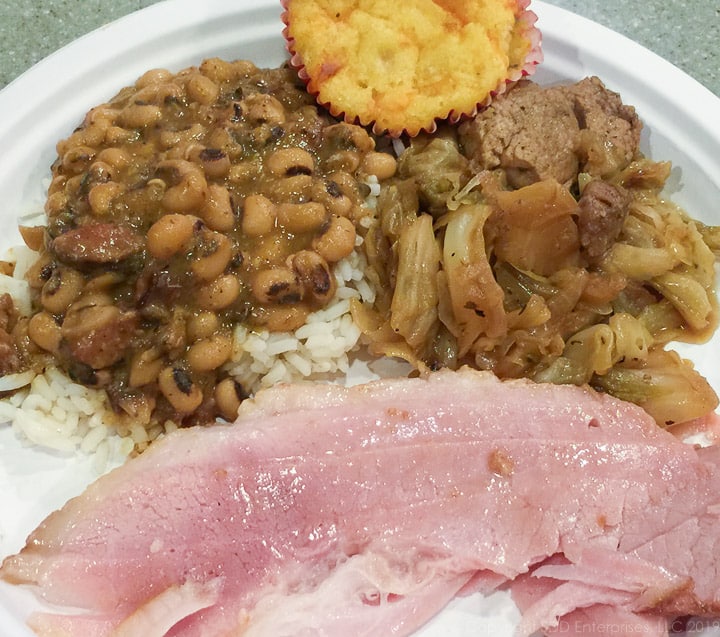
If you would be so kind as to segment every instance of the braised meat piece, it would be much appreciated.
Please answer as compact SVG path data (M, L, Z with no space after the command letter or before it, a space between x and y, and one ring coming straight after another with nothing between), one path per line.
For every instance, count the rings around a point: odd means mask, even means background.
M597 77L589 77L575 84L567 86L565 90L573 101L574 112L581 132L581 142L579 150L582 171L597 177L604 177L624 168L638 156L642 124L634 108L623 103L619 94L608 90Z
M599 180L593 180L585 186L583 193L578 202L578 213L577 224L579 232L580 243L589 261L593 263L600 259L615 242L621 231L629 209L630 195L624 188Z
M578 170L578 161L576 150L579 144L579 127L572 103L563 87L545 89L530 81L523 81L474 119L462 125L459 130L461 144L475 171L500 169L505 171L509 185L518 188L552 177L566 186L575 180Z
M475 118L459 127L460 142L475 171L490 170L503 170L509 187L518 188L552 177L568 188L576 182L578 173L586 172L596 177L604 177L627 166L639 153L641 123L632 107L623 104L618 94L608 90L598 78L590 77L572 85L543 87L529 81L522 81Z

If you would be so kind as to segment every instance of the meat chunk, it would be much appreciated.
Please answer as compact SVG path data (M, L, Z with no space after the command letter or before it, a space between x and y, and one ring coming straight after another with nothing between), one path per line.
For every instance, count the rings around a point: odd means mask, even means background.
M574 386L539 385L524 381L501 382L488 373L440 371L425 378L386 380L352 388L322 385L284 386L265 391L243 406L235 426L179 430L153 445L148 451L102 478L37 527L20 554L5 559L0 575L10 582L35 584L47 602L85 609L86 615L36 615L31 622L39 634L87 635L164 634L174 637L204 635L408 635L469 584L485 589L515 583L524 618L518 634L554 629L562 618L604 607L604 617L630 618L659 628L676 615L720 613L720 581L717 564L720 535L720 448L695 449L662 430L638 407Z
M598 77L590 77L566 88L567 93L573 100L574 111L583 137L581 145L581 158L582 170L598 177L602 177L624 168L638 155L642 125L634 108L623 103L619 94L608 90Z
M109 367L123 358L139 323L139 319L136 312L123 310L112 304L95 303L91 298L88 302L83 300L71 306L63 322L61 329L62 336L72 358L96 370Z
M579 142L579 127L571 101L564 89L559 87L543 88L531 81L523 81L505 95L500 97L474 119L462 125L459 130L461 143L475 171L501 169L505 171L509 186L519 188L551 177L567 187L575 180L579 166L576 152Z
M113 264L118 263L138 253L144 248L145 242L144 238L136 232L128 227L110 223L95 223L80 226L60 235L53 240L51 246L53 251L65 262L79 264Z
M494 101L488 108L460 127L460 141L476 172L484 170L503 170L510 187L519 188L544 179L552 178L569 188L574 184L579 172L587 172L596 177L604 177L627 166L638 154L642 125L633 107L623 104L619 95L607 89L597 77L590 77L575 84L542 87L530 81L524 81Z
M581 244L589 261L594 264L606 253L615 242L621 231L629 209L630 195L624 188L601 180L593 180L586 185L578 202L578 217L577 222Z

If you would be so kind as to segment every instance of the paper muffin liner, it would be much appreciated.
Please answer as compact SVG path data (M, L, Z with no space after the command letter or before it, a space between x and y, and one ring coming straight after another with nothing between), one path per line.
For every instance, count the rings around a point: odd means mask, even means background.
M294 0L281 0L282 8L283 34L290 57L290 65L295 68L309 93L314 96L319 104L339 119L371 128L375 134L386 134L392 137L398 137L402 135L415 136L422 132L432 133L437 129L438 123L446 121L454 124L462 120L474 117L477 113L488 106L495 97L504 93L519 80L531 76L543 59L541 31L537 27L537 15L529 9L530 0L516 0L513 40L522 51L511 51L511 56L505 77L499 80L496 86L482 95L478 95L472 106L442 109L444 111L434 113L421 122L411 123L408 117L404 123L392 127L382 125L378 120L378 114L353 112L349 103L337 98L323 99L322 78L314 77L306 65L296 39L291 33L290 16L290 6ZM334 71L332 60L328 60L327 64L322 64L321 68L331 75ZM332 37L331 34L317 33L317 38ZM512 53L516 53L519 59L513 60Z

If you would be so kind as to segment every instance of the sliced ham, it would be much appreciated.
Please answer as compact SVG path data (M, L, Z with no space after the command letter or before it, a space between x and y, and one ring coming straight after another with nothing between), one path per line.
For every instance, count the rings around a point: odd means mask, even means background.
M80 615L40 614L30 619L39 635L179 637L241 635L245 637L407 635L418 629L458 594L509 585L523 614L518 634L565 632L586 622L624 623L646 635L664 635L675 616L720 614L720 524L720 448L695 449L662 430L638 407L581 388L497 380L487 372L435 372L426 378L385 380L351 388L328 385L283 386L265 391L244 405L235 425L179 430L96 482L39 526L20 553L4 560L0 575L10 582L35 585L45 602L85 611Z

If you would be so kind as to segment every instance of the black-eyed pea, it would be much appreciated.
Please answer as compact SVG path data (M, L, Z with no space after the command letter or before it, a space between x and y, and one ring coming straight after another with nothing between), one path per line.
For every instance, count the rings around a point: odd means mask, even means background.
M243 99L241 103L242 112L250 122L258 124L281 124L285 122L286 118L284 107L278 99L268 94L254 93Z
M124 192L125 188L123 184L113 181L109 181L105 183L100 183L92 187L88 194L88 202L92 211L95 215L102 216L106 215L110 212L114 199Z
M105 132L105 136L104 140L105 144L112 146L125 144L133 140L136 136L136 131L125 128L121 126L110 126Z
M155 347L150 349L139 351L134 354L131 360L128 381L130 387L135 388L154 383L158 377L165 364L159 352Z
M243 388L239 382L232 378L225 378L216 385L214 393L215 402L221 416L228 421L233 422L237 417L239 408L241 403L247 396Z
M213 281L199 289L196 295L196 303L200 309L215 311L225 309L234 303L239 297L242 290L242 285L238 277L229 273L220 276Z
M331 215L348 216L354 205L352 200L346 195L335 181L331 180L316 180L313 186L312 200L320 202L324 204L327 210Z
M95 150L88 146L81 145L70 147L62 156L62 165L64 170L73 174L78 174L86 170L95 157Z
M329 170L340 170L353 173L360 167L361 161L361 157L358 151L350 150L343 150L333 153L326 161L326 165Z
M218 331L221 325L219 317L214 312L206 311L201 311L190 316L187 320L186 326L187 338L192 342L207 338Z
M360 186L354 176L348 172L343 170L336 170L329 174L327 178L336 184L338 190L355 202L358 203L362 201L364 197L360 191Z
M126 280L121 272L103 272L94 276L87 281L85 285L83 294L105 293L113 287Z
M96 124L102 122L104 127L114 124L118 114L118 109L105 104L105 105L98 106L90 110L86 116L84 122L88 124ZM96 143L102 142L102 137L95 142Z
M66 193L62 191L58 191L50 194L46 200L44 210L50 218L56 217L67 210L68 202L68 197Z
M353 148L363 152L367 152L372 151L375 147L375 141L362 126L341 122L327 127L323 132L323 137L336 147Z
M231 162L229 156L223 151L217 148L205 148L199 152L198 158L207 177L214 179L219 179L228 174L231 166Z
M312 198L313 185L316 180L312 175L297 174L276 179L266 186L266 194L272 199L278 203L284 202L293 203L300 203L308 201Z
M228 232L234 228L236 220L230 194L227 188L219 184L208 184L208 194L203 209L199 212L207 226L213 230L224 232Z
M219 94L219 87L217 83L210 78L200 73L193 73L188 79L185 86L186 92L190 100L203 105L207 105L213 103L217 98Z
M380 181L393 177L397 170L397 162L395 158L388 153L382 152L377 152L373 151L368 153L363 157L360 168L361 172L366 175L373 175Z
M53 272L52 256L47 252L42 252L38 258L30 265L25 275L25 279L28 283L29 287L34 290L40 290L51 276Z
M256 309L256 319L259 325L272 332L289 331L293 331L305 324L310 311L309 305L303 303L296 304L264 306Z
M277 215L276 205L269 199L263 195L254 194L246 197L244 201L241 224L241 229L244 235L248 237L259 237L271 232L275 226Z
M305 149L298 147L280 148L266 158L265 165L272 175L278 176L311 175L315 167L313 156Z
M315 238L312 244L315 251L329 263L334 263L351 254L355 247L356 233L355 227L352 221L346 217L333 216L325 232Z
M193 412L202 404L203 396L201 389L193 382L188 372L180 367L167 366L161 370L158 376L158 387L165 398L176 411L181 414L189 414Z
M232 353L233 343L231 336L227 334L217 333L207 338L197 341L190 346L187 352L186 357L188 365L192 371L200 373L211 371L218 368L229 360Z
M61 328L52 316L46 312L38 312L31 317L28 323L27 330L28 336L33 343L44 350L53 353L58 353L62 336Z
M177 101L183 98L184 94L184 90L179 85L172 81L160 82L146 86L139 90L134 97L136 103L140 101L161 106L171 101Z
M123 149L111 147L112 148L105 148L98 153L96 159L105 163L118 170L125 168L130 163L131 159L130 155Z
M228 174L227 178L230 183L239 184L243 184L254 181L260 177L262 173L262 162L258 159L245 159L247 160L238 161L232 165Z
M234 73L230 62L218 57L204 59L199 67L199 71L204 75L214 81L220 83L227 82L234 78Z
M190 269L197 280L205 282L214 280L225 271L233 256L232 243L227 236L217 232L211 231L201 233L196 237Z
M136 80L135 85L136 88L141 89L153 85L169 81L173 76L169 70L161 68L155 68L147 71Z
M237 143L229 131L224 128L216 128L208 131L208 133L205 139L205 143L208 148L215 149L222 149L230 147Z
M79 297L82 292L85 281L83 275L79 272L71 268L63 267L59 267L54 269L51 275L42 288L40 297L41 303L44 309L51 314L63 314L74 301Z
M311 201L303 203L283 203L278 205L277 210L277 214L278 224L289 232L294 233L298 233L311 232L317 230L327 223L328 217L328 211L322 203Z
M294 270L285 266L278 266L265 269L254 272L251 278L250 284L253 295L259 302L266 304L278 304L283 305L296 303L302 300L303 294L303 287Z
M118 115L117 123L124 128L129 129L141 129L149 127L159 121L162 117L162 110L157 106L152 104L138 103L131 103L124 107Z
M295 270L307 293L317 301L324 303L330 300L334 295L337 288L337 283L326 260L316 252L309 250L302 250L293 255L290 259L291 266Z
M166 160L158 164L158 170L162 174L168 173L169 178L164 180L171 184L164 193L162 201L163 207L172 212L191 212L200 210L204 205L207 197L208 189L208 184L202 171L197 165L182 159Z
M198 216L172 213L164 215L149 228L147 235L147 249L154 258L161 260L167 260L177 253L185 250L193 236L197 225L202 223Z
M48 195L52 195L56 193L62 192L65 188L67 181L67 176L60 174L53 177L48 188Z

